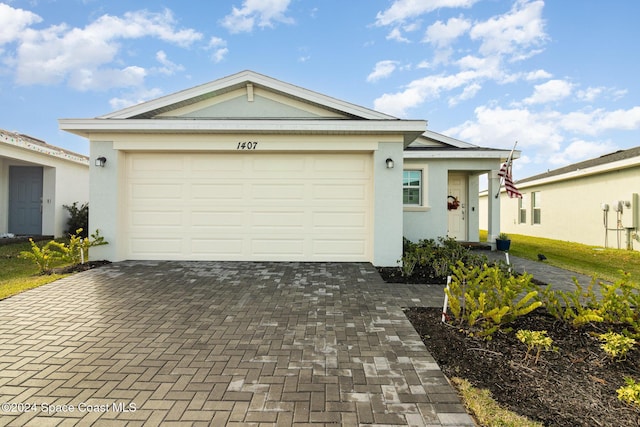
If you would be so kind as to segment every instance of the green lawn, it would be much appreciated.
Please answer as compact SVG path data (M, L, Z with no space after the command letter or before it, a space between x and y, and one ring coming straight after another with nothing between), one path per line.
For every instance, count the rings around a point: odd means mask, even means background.
M601 247L584 245L582 244L515 234L508 234L511 240L510 255L533 260L537 260L537 254L544 254L547 258L546 263L572 271L590 276L595 274L600 278L614 281L620 278L620 270L630 273L633 280L637 281L640 276L640 251L632 251L620 249L605 249ZM486 241L487 231L481 231L481 240Z
M20 292L40 286L66 276L57 274L47 275L40 275L38 268L35 263L30 260L18 258L20 251L30 251L31 247L29 242L24 242L0 246L0 300Z

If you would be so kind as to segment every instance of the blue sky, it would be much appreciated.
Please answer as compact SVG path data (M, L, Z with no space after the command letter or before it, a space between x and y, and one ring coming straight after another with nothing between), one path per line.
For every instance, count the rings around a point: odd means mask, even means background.
M516 140L523 156L514 163L514 179L521 179L543 171L640 144L640 64L638 53L640 3L636 0L590 0L570 1L508 0L240 0L200 2L165 0L107 1L85 0L16 0L0 3L0 128L27 134L81 154L88 154L88 141L58 130L57 118L90 118L248 69L352 103L404 118L428 120L430 130L482 146L509 149Z

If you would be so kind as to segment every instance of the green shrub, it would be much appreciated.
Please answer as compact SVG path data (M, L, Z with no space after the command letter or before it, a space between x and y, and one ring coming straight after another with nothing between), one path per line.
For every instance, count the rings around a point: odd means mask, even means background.
M543 349L549 351L552 347L553 342L552 338L547 336L547 331L518 330L516 333L516 337L527 346L527 351L525 355L525 360L529 357L531 350L536 349L536 355L534 360L534 364L538 362L540 354Z
M108 244L100 234L98 230L88 238L83 238L79 236L83 229L78 229L75 233L71 235L68 244L57 242L53 240L40 247L31 239L31 251L22 251L19 256L22 258L33 260L37 265L41 274L50 272L52 264L57 261L62 261L72 265L77 265L84 259L88 259L88 251L90 247Z
M631 405L633 405L640 409L640 383L635 382L632 378L624 378L627 385L622 387L617 390L618 398L620 400Z
M630 338L618 333L610 332L598 335L599 339L605 342L600 346L612 359L623 360L626 358L626 354L632 349L636 342L633 338Z
M457 266L452 268L452 279L450 285L445 290L449 300L449 306L452 314L459 326L468 329L469 333L488 338L494 333L516 318L527 314L541 306L543 302L535 300L538 294L535 286L531 281L532 275L514 276L506 273L498 266L488 267L485 263L482 267L476 266L467 266L458 260Z
M36 244L33 239L29 239L31 246L31 251L22 251L19 255L20 258L32 260L38 267L41 274L51 272L51 265L62 258L64 244L52 240L41 247Z
M444 283L453 265L454 267L459 260L468 265L474 265L481 266L488 262L486 256L473 253L470 249L464 247L452 238L446 238L442 237L436 240L432 239L425 239L415 243L404 238L403 245L403 257L398 261L402 274L405 278L412 277L421 278L422 282L435 283Z
M88 238L88 217L89 207L87 202L79 206L77 201L71 205L63 205L70 215L67 221L67 228L65 232L69 235L77 234L77 230L83 230L79 236L83 238Z
M575 288L574 292L554 290L549 286L543 292L542 299L549 313L558 318L569 322L578 327L587 323L600 322L605 322L630 326L633 332L627 332L631 335L640 335L640 314L637 309L640 305L640 286L630 280L630 274L622 273L622 278L613 283L606 283L593 278L588 286L584 289L574 277Z

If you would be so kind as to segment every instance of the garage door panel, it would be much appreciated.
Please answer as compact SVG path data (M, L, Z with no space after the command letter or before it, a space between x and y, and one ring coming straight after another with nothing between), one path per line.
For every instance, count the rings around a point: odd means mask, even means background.
M135 211L131 213L131 224L136 227L142 228L159 227L181 227L183 224L183 211Z
M127 257L131 259L155 259L311 261L371 261L372 154L363 154L205 153L141 153L127 153L126 227L122 238L128 241ZM173 172L171 177L165 175L167 168ZM167 164L172 158L176 163Z
M233 229L235 232L245 226L244 213L241 209L235 211L196 211L191 213L191 226L199 228L199 231L203 231L203 229L216 230L220 229L225 230Z
M327 172L336 179L346 179L356 177L362 179L369 171L369 162L367 158L358 158L358 156L344 157L342 158L335 156L335 158L320 157L316 159L313 159L313 170L316 175L327 176Z
M296 239L251 239L251 255L259 257L290 257L290 259L299 259L303 258L305 254L304 247L304 239L300 238Z
M237 238L194 238L191 242L192 253L198 255L204 255L205 257L214 254L227 259L236 259L243 255L243 248L244 244L243 239Z
M183 250L183 239L180 237L171 238L167 237L157 238L146 236L137 237L133 236L130 239L130 251L134 258L135 259L141 259L136 256L141 256L145 259L159 259L158 255L162 256L165 259L178 259L182 256Z
M298 231L303 231L305 226L306 216L304 211L263 211L259 212L254 212L250 215L252 216L251 225L256 229L267 229L270 231L276 232L283 229L294 229Z
M158 170L164 171L162 175L166 178L173 178L183 176L186 169L184 163L185 159L180 156L176 156L169 154L156 154L152 156L138 156L129 160L128 174L129 178L153 178L158 176Z
M313 227L322 229L325 231L334 230L335 232L352 230L358 232L362 232L367 228L368 224L367 218L368 216L366 212L316 212L312 214L313 222Z
M344 259L354 257L362 257L366 255L367 245L366 241L362 239L315 239L313 242L313 252L315 256L320 257L333 256L337 259ZM335 247L340 247L340 252L336 253Z
M346 200L357 201L364 201L367 197L368 191L365 183L359 184L345 184L336 183L334 184L317 184L313 185L313 198L317 200L321 200L329 202L341 203Z
M305 195L305 186L301 184L293 184L271 183L269 184L253 184L251 187L252 198L256 200L269 200L275 202L285 200L289 201L294 200L304 201Z
M221 183L219 184L193 184L190 186L191 192L191 197L193 200L208 201L243 200L245 197L245 192L243 184Z
M141 201L146 199L163 200L178 200L182 199L184 191L182 184L152 184L132 183L130 192L131 198Z

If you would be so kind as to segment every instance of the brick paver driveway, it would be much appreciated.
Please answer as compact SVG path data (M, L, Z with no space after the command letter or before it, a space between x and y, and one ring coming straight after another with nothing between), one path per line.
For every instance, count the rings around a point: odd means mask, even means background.
M370 264L174 262L123 262L78 274L0 302L0 404L0 425L64 426L69 425L373 425L474 425L402 311L403 306L441 304L442 288L385 284Z

